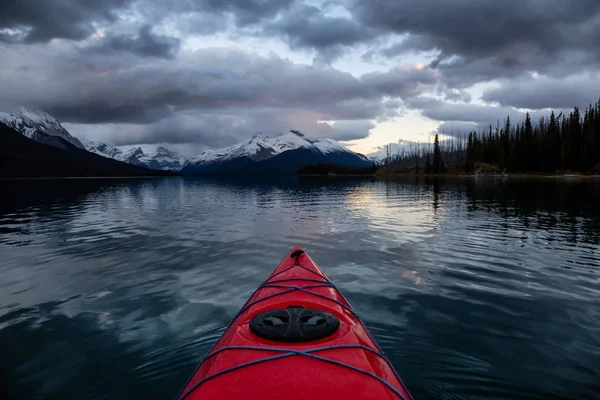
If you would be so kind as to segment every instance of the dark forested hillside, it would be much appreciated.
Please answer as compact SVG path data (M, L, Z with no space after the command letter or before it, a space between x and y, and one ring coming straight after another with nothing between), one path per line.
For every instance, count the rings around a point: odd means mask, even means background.
M300 169L310 165L323 164L336 165L351 168L367 168L371 166L371 162L354 153L346 152L338 152L324 153L304 148L299 148L292 150L288 150L270 158L258 161L254 161L247 157L236 158L222 163L195 164L190 163L180 171L185 175L262 175L266 176L281 175L296 175Z
M588 106L583 113L576 107L568 115L551 113L549 117L543 117L533 122L528 112L524 120L514 123L507 117L502 126L494 128L490 125L487 131L471 132L467 137L441 141L436 134L432 149L425 151L417 148L414 153L392 156L385 161L387 172L412 171L431 173L438 173L453 170L470 172L484 167L493 168L498 171L532 173L547 173L551 174L568 172L591 173L600 173L600 103Z
M533 124L528 113L525 120L512 126L510 119L506 120L503 128L494 132L490 130L487 134L479 133L471 133L468 138L466 152L466 169L473 169L475 162L480 161L495 164L508 171L525 172L541 172L552 173L569 171L574 172L598 172L600 160L600 109L598 103L587 108L582 116L579 109L575 108L569 115L562 115L556 116L553 111L549 118L541 118Z
M28 138L4 124L0 122L0 177L5 178L38 177L74 177L113 176L145 176L178 175L167 171L152 170L128 164L94 154L79 148L58 137L55 139L63 142L61 148L41 143Z

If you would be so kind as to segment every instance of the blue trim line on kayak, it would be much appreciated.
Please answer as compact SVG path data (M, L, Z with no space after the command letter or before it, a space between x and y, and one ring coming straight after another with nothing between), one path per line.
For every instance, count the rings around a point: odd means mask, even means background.
M245 307L246 309L259 302L265 299L274 297L281 294L288 293L292 291L299 290L316 296L324 299L329 300L334 302L348 311L354 316L356 316L353 309L347 305L342 303L337 300L315 292L306 289L322 287L330 287L336 290L338 289L330 282L324 283L320 285L313 285L301 287L296 286L278 285L271 285L269 281L269 283L261 285L258 289L267 288L273 288L292 289L284 292L279 292L272 295L267 296L254 302L250 304Z
M263 285L268 282L269 284L276 283L286 282L295 281L303 281L310 282L323 283L332 284L330 281L314 279L306 278L301 278L295 277L293 278L289 278L274 280L269 280L263 283Z
M290 266L277 273L270 275L265 282L258 287L234 317L229 325L197 366L175 398L175 400L183 400L192 392L203 383L218 376L244 367L291 356L300 355L341 366L369 376L381 382L398 396L402 400L414 400L403 381L370 332L360 317L354 310L347 299L335 285L324 276L319 273L300 264L297 259L295 264ZM292 292L298 290L335 302L349 312L357 319L369 338L374 344L377 350L361 345L337 345L303 351L281 348L283 349L246 346L226 346L214 352L212 351L224 335L228 332L232 325L240 316L244 312L254 305L264 300ZM405 397L388 382L376 375L353 366L338 361L311 354L318 351L340 349L344 348L360 348L377 355L386 362L409 397ZM218 372L204 378L182 395L183 392L198 370L207 359L225 350L235 350L235 349L258 350L284 353L282 354L248 362ZM289 278L271 281L275 277L295 267L300 267L319 276L322 280L306 278ZM307 289L330 286L340 295L346 304L334 299ZM288 289L264 297L255 301L249 302L260 289L269 288ZM320 284L304 286L272 285L276 283L289 282L296 281L314 282Z
M304 356L336 365L347 368L366 375L380 381L402 400L407 400L401 393L388 382L374 374L356 367L334 360L313 354L312 353L321 351L351 348L358 348L367 351L386 359L381 353L362 345L337 345L335 346L328 346L304 351L281 348L268 348L253 346L232 346L224 347L206 357L208 358L226 350L234 350L238 349L245 350L254 350L270 352L280 352L281 354L244 363L218 372L204 378L188 390L179 400L183 400L196 389L204 383L209 380L224 374L230 372L246 367L269 361L290 357L296 355L300 355Z

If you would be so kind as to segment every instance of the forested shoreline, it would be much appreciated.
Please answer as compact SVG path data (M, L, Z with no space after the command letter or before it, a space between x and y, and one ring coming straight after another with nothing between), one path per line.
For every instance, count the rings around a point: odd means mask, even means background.
M471 132L466 137L441 140L436 133L433 144L424 148L419 146L401 154L389 155L384 161L379 173L385 174L402 173L466 173L485 172L508 173L559 174L571 173L600 174L600 103L589 106L582 115L577 106L568 115L551 113L549 117L542 117L533 123L528 112L524 120L514 125L508 116L501 127L499 122L495 129L490 125L487 131Z
M372 176L377 172L378 168L374 162L371 167L356 167L323 163L319 163L306 166L298 170L298 175L303 175L307 176L314 175L361 175Z

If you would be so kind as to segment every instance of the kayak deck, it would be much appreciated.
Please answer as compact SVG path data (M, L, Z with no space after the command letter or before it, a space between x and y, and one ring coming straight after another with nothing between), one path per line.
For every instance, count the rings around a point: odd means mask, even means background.
M296 246L291 252L247 301L225 332L201 363L178 395L176 399L283 399L287 400L314 399L412 399L398 375L349 303L308 255ZM269 310L284 309L289 307L301 307L326 311L338 318L339 328L325 337L304 342L284 342L266 339L255 334L249 326L254 317Z

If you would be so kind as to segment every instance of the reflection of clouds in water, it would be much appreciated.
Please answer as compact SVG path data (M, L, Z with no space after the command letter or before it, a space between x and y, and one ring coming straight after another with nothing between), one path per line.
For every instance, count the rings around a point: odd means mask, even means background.
M267 237L284 247L297 244L318 244L319 237L325 235L341 236L355 232L366 232L364 240L371 245L378 245L382 251L388 247L386 240L395 243L420 239L420 234L430 230L431 213L413 203L395 204L378 195L379 189L369 182L361 182L339 187L332 192L321 187L255 187L251 185L232 185L226 188L213 182L174 180L155 180L90 194L78 212L70 215L68 222L54 228L66 243L76 245L80 242L105 241L109 238L124 241L140 238L155 238L160 245L165 245L168 239L187 247L197 246L201 241L234 243L238 241L253 241L258 237ZM398 219L404 221L399 227Z
M477 384L470 378L494 365L496 377L541 370L535 382L546 382L547 366L561 362L567 366L562 378L568 385L570 376L585 383L590 381L568 365L596 371L599 344L593 335L600 323L594 305L598 300L598 218L586 204L555 205L556 198L569 204L573 187L566 196L552 184L537 201L529 201L526 193L506 187L488 187L480 182L445 184L336 180L322 183L216 181L207 179L153 179L106 185L83 180L71 186L72 192L56 197L56 192L40 190L31 201L31 188L12 204L0 204L0 226L10 228L0 232L0 335L16 330L19 335L4 340L5 345L18 350L23 359L31 359L26 378L41 381L63 378L50 372L46 361L60 356L52 352L27 354L20 335L36 343L55 341L59 350L67 342L71 353L92 351L103 359L112 354L116 360L100 377L111 383L115 373L138 386L183 372L176 385L185 380L196 361L225 328L230 319L292 246L302 244L363 316L394 362L419 389L446 380L453 395ZM506 337L537 341L535 352L522 350L532 358L528 370L513 365L505 371L490 360L500 357L493 349L506 345ZM64 365L89 367L86 360L73 356ZM571 348L556 353L557 342L572 339ZM87 368L85 378L99 377L96 368ZM64 379L72 379L80 386L81 379L64 371ZM118 359L134 355L127 365ZM46 328L51 327L57 336L51 337ZM88 334L94 341L78 340ZM118 390L127 382L110 386ZM172 394L165 389L160 398ZM428 371L411 376L411 371ZM452 378L443 371L452 369Z
M142 340L149 342L176 332L179 326L169 326L160 320L162 313L166 314L183 302L177 295L179 288L178 281L168 270L161 273L144 270L143 266L128 264L126 260L118 261L110 257L95 257L93 263L63 254L60 258L52 257L45 258L41 248L28 247L30 259L38 262L31 267L23 267L12 263L0 271L0 280L10 285L11 291L0 290L0 303L13 305L0 310L0 316L21 309L33 309L33 316L41 322L61 314L71 319L83 313L95 320L98 328L114 331L124 340ZM51 312L38 312L38 307L45 304L53 304ZM19 321L14 319L2 325L3 328ZM8 247L5 251L9 254L20 249ZM18 260L24 261L21 255Z
M426 190L415 190L414 185L391 182L375 182L375 183L357 187L347 195L347 209L353 217L363 218L369 221L369 227L376 235L373 241L377 241L382 251L400 244L415 241L420 241L431 236L439 221L433 214L431 204L431 193Z

